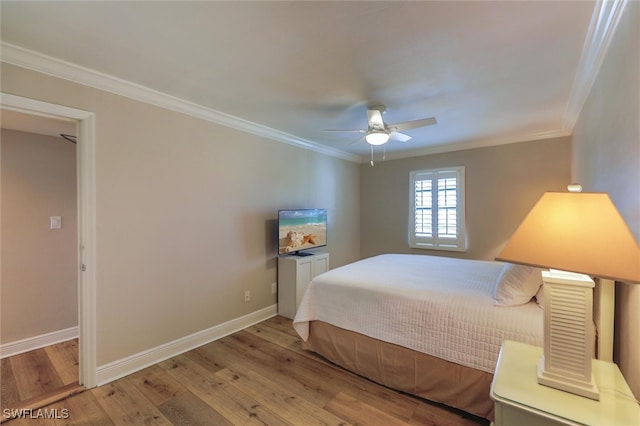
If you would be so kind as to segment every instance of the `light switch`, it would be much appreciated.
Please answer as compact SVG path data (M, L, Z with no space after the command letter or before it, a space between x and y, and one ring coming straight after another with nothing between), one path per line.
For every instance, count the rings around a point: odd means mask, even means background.
M50 216L50 229L61 229L62 227L62 217L60 216Z

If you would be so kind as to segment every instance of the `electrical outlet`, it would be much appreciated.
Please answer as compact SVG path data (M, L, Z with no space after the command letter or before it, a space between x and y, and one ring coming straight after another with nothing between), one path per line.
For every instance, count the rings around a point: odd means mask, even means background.
M247 291L244 291L244 300L245 302L249 302L251 297L250 295L250 291L249 290L245 290Z
M276 294L277 292L277 283L275 282L271 284L271 292L272 294Z

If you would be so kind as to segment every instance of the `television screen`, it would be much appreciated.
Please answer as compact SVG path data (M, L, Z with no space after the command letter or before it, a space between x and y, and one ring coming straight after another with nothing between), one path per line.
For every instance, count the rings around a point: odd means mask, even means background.
M326 246L327 234L327 214L326 209L294 209L290 210L279 210L278 215L278 254L302 254L301 251L312 249L318 247Z

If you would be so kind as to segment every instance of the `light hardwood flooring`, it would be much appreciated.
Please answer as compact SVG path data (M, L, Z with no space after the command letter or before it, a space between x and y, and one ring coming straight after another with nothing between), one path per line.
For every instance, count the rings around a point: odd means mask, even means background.
M169 425L311 425L315 424L356 425L488 425L487 421L383 387L336 366L310 352L301 349L300 341L289 320L278 316L105 385L70 397L45 407L47 411L33 411L30 418L17 418L4 423L10 426L50 424L61 425L75 424L112 425L162 424ZM33 419L40 415L67 417L56 419Z
M0 361L0 410L2 414L1 421L7 420L6 409L24 409L41 407L85 390L78 383L78 340L74 339L46 347L5 358Z

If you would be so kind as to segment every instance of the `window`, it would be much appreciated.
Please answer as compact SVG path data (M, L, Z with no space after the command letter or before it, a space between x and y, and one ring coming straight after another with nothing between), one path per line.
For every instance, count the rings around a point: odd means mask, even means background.
M410 247L417 248L462 251L466 251L466 239L464 209L464 167L455 167L430 170L412 171L410 175L410 202L409 243Z

